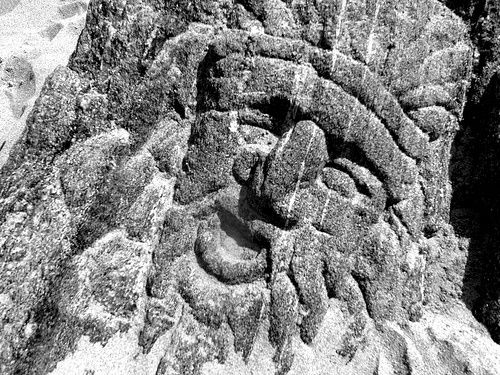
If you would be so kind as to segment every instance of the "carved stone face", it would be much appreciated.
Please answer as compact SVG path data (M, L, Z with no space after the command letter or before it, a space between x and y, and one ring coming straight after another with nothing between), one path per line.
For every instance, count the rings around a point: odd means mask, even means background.
M270 338L285 369L291 364L290 344L296 324L303 342L312 343L320 327L331 297L347 301L358 326L357 338L361 337L366 321L419 319L423 296L423 276L425 261L420 250L428 236L446 220L450 195L446 162L458 118L461 114L470 66L470 50L466 42L466 34L451 12L430 0L426 6L408 6L401 14L381 1L371 6L344 2L334 10L336 25L319 45L300 35L300 29L274 32L271 20L265 33L249 26L247 31L225 30L214 36L199 70L197 116L176 197L180 203L189 204L208 194L212 209L198 229L195 251L205 271L227 285L250 285L261 282L270 292L269 306ZM409 35L408 26L428 19L416 34ZM284 13L292 19L297 10L292 7ZM361 8L366 14L362 21L357 20ZM436 25L447 24L446 31Z

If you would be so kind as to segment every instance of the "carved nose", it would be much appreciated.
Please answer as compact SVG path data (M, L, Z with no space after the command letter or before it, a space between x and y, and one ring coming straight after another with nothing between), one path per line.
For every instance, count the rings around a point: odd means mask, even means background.
M297 190L302 183L310 183L317 177L328 159L328 154L325 136L322 130L313 121L300 121L288 132L279 141L270 155L266 167L266 178L263 187L263 194L275 203L282 201L286 195Z

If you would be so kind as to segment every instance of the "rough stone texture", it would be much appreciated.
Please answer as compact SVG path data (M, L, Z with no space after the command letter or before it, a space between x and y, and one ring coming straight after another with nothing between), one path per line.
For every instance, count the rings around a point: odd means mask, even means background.
M500 349L477 319L484 322L497 341L500 322L497 236L485 236L481 246L492 254L491 266L477 255L477 235L495 232L499 206L492 196L499 171L495 163L498 115L498 76L490 73L495 60L494 53L479 64L473 49L486 43L483 36L469 33L467 22L477 28L476 4L449 4L459 15L438 1L316 1L294 0L209 1L97 0L90 3L87 23L68 67L58 69L48 78L33 110L23 139L16 145L0 175L0 372L7 374L388 374L500 374ZM471 121L471 105L480 106L490 130L482 133L489 150L479 169L489 171L490 187L477 209L482 218L476 227L457 222L457 199L464 200L474 183L457 167L471 140L452 147L456 132ZM473 259L490 278L469 277ZM486 217L485 205L493 208Z

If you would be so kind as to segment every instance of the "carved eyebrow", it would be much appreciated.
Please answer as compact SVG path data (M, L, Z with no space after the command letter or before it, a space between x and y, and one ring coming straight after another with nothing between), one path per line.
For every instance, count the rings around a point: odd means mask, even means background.
M336 50L325 50L308 44L302 41L268 35L250 35L237 31L231 31L219 38L214 52L221 59L233 54L251 55L253 57L258 57L281 60L299 65L311 67L319 77L332 82L353 97L374 114L387 129L401 150L412 159L421 160L426 154L429 138L407 115L398 101L369 69L366 65Z
M332 81L318 76L315 70L311 66L297 64L287 61L284 67L280 68L276 59L258 56L251 59L253 69L261 72L264 76L257 74L256 84L251 80L246 87L247 92L243 91L239 97L229 90L227 99L222 95L222 111L230 110L232 103L237 107L243 104L254 106L269 97L275 97L282 89L289 103L298 98L312 97L312 100L296 101L295 105L300 108L300 119L313 121L330 137L341 139L345 142L354 144L364 156L365 164L376 175L379 180L384 182L391 199L399 201L405 197L406 186L415 182L418 172L413 158L405 152L399 141L375 112L365 105L357 98ZM267 93L263 91L256 91L261 79L267 82L274 74L274 69L300 74L302 68L311 73L310 78L284 81L279 79L271 83ZM241 69L240 58L232 58L238 54L231 53L228 57L221 60L226 60L225 66ZM415 124L409 119L412 128L416 128ZM232 75L233 69L229 68L228 74ZM309 94L301 95L304 90ZM299 89L294 83L298 81Z
M373 73L366 64L335 49L329 50L315 46L301 40L265 34L249 34L240 30L229 30L223 34L219 36L213 50L219 59L235 53L250 57L262 57L282 60L312 67L320 77L331 81L356 98L367 108L373 112L389 131L400 147L407 155L416 160L422 160L426 155L429 138L425 131L415 122L409 114L413 110L422 107L441 106L456 116L457 101L443 89L440 95L426 96L424 102L419 98L422 103L415 108L409 106L408 98L423 90L432 83L420 83L420 85L398 95L394 95L381 81L380 77ZM424 64L437 55L455 48L459 48L458 54L470 54L470 49L460 41L456 41L453 47L441 47L427 56L421 64ZM431 87L442 88L442 86L431 85Z

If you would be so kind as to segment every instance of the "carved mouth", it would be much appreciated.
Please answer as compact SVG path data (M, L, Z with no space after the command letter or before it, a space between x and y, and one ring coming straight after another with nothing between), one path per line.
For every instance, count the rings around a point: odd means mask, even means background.
M226 257L235 261L255 259L263 249L255 241L247 225L241 221L231 213L224 211L220 211L217 213L220 223L220 234L221 248L225 250Z
M208 222L200 224L195 249L197 256L204 269L221 281L230 284L250 283L264 276L267 267L267 252L254 241L250 232L243 222L228 212L220 211L209 219Z

